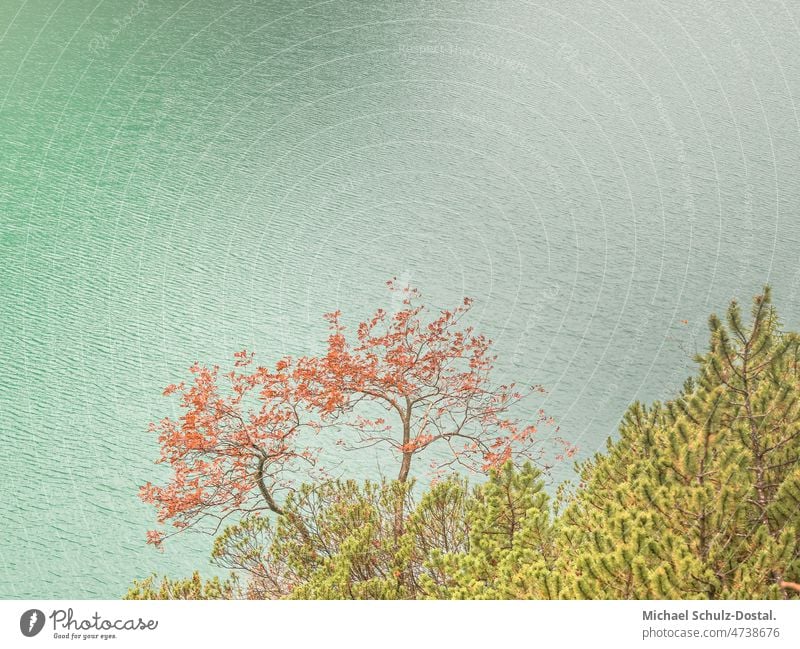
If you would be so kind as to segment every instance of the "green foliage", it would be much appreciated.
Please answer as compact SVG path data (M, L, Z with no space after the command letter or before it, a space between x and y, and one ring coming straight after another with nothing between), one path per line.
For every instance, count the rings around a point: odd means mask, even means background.
M135 583L127 598L204 598L242 596L257 598L352 599L454 598L459 599L554 598L625 599L763 599L800 596L780 582L800 582L800 337L782 331L767 288L754 302L747 325L736 302L732 303L724 320L711 316L709 351L697 357L699 374L686 382L678 398L648 407L635 402L624 415L616 441L609 441L605 452L579 465L580 484L570 491L561 489L554 503L545 493L541 473L530 465L516 467L509 463L490 473L486 482L471 489L463 479L452 477L434 485L417 500L411 483L335 481L303 486L288 498L282 515L273 520L253 515L226 529L216 540L212 556L219 565L248 576L243 594L235 582L202 581L196 573L191 580L155 583L153 578Z
M469 532L467 547L461 552L447 552L437 549L430 553L428 564L438 577L438 581L425 574L422 579L426 596L436 598L485 599L557 597L561 591L560 578L554 568L556 564L555 542L548 498L544 491L539 471L527 464L518 471L508 462L500 471L492 470L486 483L476 488L466 507L466 521Z
M136 580L124 596L124 600L207 600L234 599L238 593L238 581L236 576L232 575L230 579L222 581L216 576L205 581L196 570L190 578L172 580L164 576L159 583L156 575L152 575L140 581Z
M217 539L212 556L218 564L236 570L245 570L250 577L248 596L253 597L284 597L304 599L404 599L419 596L421 578L429 573L424 560L435 550L456 551L465 544L464 513L466 483L453 477L434 486L416 504L412 496L413 484L394 481L357 483L353 481L333 481L303 486L286 500L284 515L274 524L260 517L251 517L229 528Z
M687 382L683 393L675 400L648 408L635 403L624 417L618 441L610 444L607 452L580 466L583 488L576 492L560 520L560 556L573 558L565 566L573 576L571 596L595 598L773 598L787 595L777 584L781 579L796 580L800 568L798 456L800 452L800 404L798 400L798 337L781 331L768 289L754 300L750 325L745 325L736 301L728 309L725 325L716 315L710 318L711 339L708 353L696 357L700 367L698 379Z

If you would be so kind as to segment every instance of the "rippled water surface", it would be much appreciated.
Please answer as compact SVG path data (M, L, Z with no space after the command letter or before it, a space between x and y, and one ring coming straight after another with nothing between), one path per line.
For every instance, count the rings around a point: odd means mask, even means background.
M601 447L630 400L669 397L689 373L689 354L704 344L706 315L737 295L745 300L769 280L787 325L797 326L800 309L798 186L799 6L780 2L711 3L475 0L470 2L94 1L4 0L0 5L0 470L0 597L119 597L131 579L159 570L176 576L207 565L208 537L181 538L160 555L142 543L154 513L137 499L137 485L158 477L147 422L172 412L159 393L194 361L218 362L242 347L254 348L262 360L318 349L326 333L319 315L336 308L359 317L385 302L384 281L394 275L412 281L434 306L448 306L466 294L476 298L474 323L497 342L501 377L543 383L550 391L545 407L585 455ZM374 456L348 456L347 472L375 475Z

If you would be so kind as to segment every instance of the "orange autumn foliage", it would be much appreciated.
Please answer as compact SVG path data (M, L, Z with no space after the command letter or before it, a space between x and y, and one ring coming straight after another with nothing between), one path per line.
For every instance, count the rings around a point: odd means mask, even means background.
M220 377L218 366L208 368L195 364L189 369L195 378L190 385L180 384L167 386L164 395L179 394L183 414L176 420L166 418L151 425L151 430L158 433L161 454L158 462L168 464L172 470L172 477L166 485L158 486L149 482L139 489L142 500L157 507L159 523L171 522L177 531L196 526L206 519L211 519L214 531L232 513L254 513L264 510L281 511L275 499L278 492L291 486L287 476L315 465L317 452L307 442L309 434L315 434L321 425L312 418L303 418L314 401L304 378L305 366L301 360L289 371L289 367L280 362L273 373L261 367L247 373L253 356L245 352L235 354L234 370ZM149 544L159 545L164 537L162 532L150 531L147 538Z
M381 309L356 326L351 339L338 311L325 315L330 329L326 352L318 357L282 358L272 370L253 366L253 354L237 352L233 370L221 377L218 367L192 366L193 383L168 386L164 395L178 394L183 415L177 420L166 418L150 427L158 434L162 462L172 467L172 479L163 487L148 483L141 488L141 499L157 506L159 523L170 522L178 532L210 519L216 528L231 513L282 512L277 493L292 488L292 479L307 475L317 466L317 453L310 442L323 431L337 431L333 444L349 449L382 448L399 458L398 481L408 480L414 458L431 448L430 464L437 473L459 466L482 473L511 459L543 461L544 451L537 429L552 422L539 408L524 422L512 414L526 397L544 390L539 386L494 385L491 379L495 361L490 340L461 323L473 304L471 298L429 320L417 289L398 286L395 280L388 282L389 290L401 297L394 314ZM162 532L149 532L148 542L158 545L165 539ZM562 440L555 438L565 448L561 456L573 456L575 449Z

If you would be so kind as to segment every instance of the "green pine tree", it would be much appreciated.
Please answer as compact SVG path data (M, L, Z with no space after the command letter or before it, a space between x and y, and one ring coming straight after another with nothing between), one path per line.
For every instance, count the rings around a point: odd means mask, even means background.
M248 596L262 598L335 599L411 599L419 596L421 578L439 578L424 563L434 551L460 551L465 547L466 534L464 510L467 491L465 481L454 477L434 485L417 503L413 496L414 482L386 481L378 483L334 480L302 487L287 499L284 514L274 523L263 517L250 517L226 529L216 541L212 557L220 566L248 574Z
M154 574L142 580L135 580L122 599L128 600L205 600L234 599L241 595L239 587L238 578L234 575L225 580L215 577L204 580L196 570L190 578L173 580L163 576L159 582Z
M800 466L800 388L798 335L782 332L768 289L754 300L750 322L745 326L738 303L731 303L724 324L716 315L710 318L711 339L708 353L698 356L699 378L688 381L679 399L647 408L635 403L624 417L618 441L609 444L607 452L581 466L582 483L560 520L560 556L573 558L567 565L574 598L772 598L789 596L779 585L783 579L795 581L800 571Z
M499 470L491 471L488 481L476 488L466 507L466 522L469 533L467 546L461 552L447 552L437 549L432 552L427 564L431 572L422 576L426 597L458 599L501 599L558 598L563 589L560 573L555 569L557 562L553 522L549 503L540 472L528 464L517 470L509 461Z

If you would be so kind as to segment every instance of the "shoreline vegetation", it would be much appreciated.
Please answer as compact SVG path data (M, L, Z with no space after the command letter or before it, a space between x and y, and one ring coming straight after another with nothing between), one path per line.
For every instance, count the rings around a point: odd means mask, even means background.
M212 562L231 573L229 578L151 576L132 583L125 599L800 599L800 334L783 330L768 287L753 299L748 317L734 300L723 317L710 316L708 350L696 356L697 370L672 400L630 406L605 451L576 464L577 481L561 485L552 497L543 485L554 463L568 461L576 451L541 409L527 405L543 388L494 384L491 341L462 324L472 301L430 319L415 289L388 283L397 304L393 312L380 310L349 333L338 312L327 316L330 335L325 356L280 360L273 370L254 366L252 353L239 352L224 385L218 369L193 365L191 383L169 386L164 393L179 396L182 416L152 425L173 477L164 485L146 484L139 495L157 508L160 529L148 532L148 542L158 547L174 534L200 530L214 536ZM326 435L342 435L337 444L349 450L369 449L399 459L397 478L359 482L329 475L320 464L313 440ZM434 448L433 479L424 490L414 485L423 475L421 453Z

